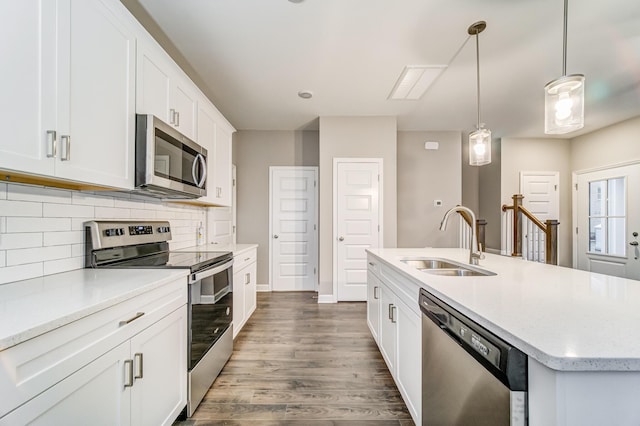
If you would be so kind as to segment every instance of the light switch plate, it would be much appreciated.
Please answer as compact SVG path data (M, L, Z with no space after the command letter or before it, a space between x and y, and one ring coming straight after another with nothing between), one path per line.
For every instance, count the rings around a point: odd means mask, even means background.
M436 207L441 207L443 203L442 200L434 200L433 205Z

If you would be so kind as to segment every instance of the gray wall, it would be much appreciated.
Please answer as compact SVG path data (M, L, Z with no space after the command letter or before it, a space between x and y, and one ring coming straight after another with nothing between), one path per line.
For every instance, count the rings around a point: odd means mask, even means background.
M462 205L472 209L475 213L479 215L480 208L479 193L479 184L481 167L473 166L469 166L468 134L462 132L461 137L462 168L461 166L462 180ZM492 151L492 159L495 154Z
M319 166L318 131L238 131L234 136L233 159L237 169L237 243L259 243L257 265L258 265L257 284L269 284L269 166Z
M479 167L478 176L478 217L487 221L485 232L485 243L487 251L497 250L499 253L501 242L501 196L500 189L502 176L501 171L502 158L501 143L500 139L492 139L492 162L487 165Z
M398 210L397 217L398 247L456 247L458 243L458 227L452 222L445 232L438 231L439 225L446 210L461 203L461 132L436 132L402 131L398 133L397 148L397 196ZM425 150L424 145L427 140L439 142L439 150ZM434 206L434 200L442 200L442 206L438 207Z
M397 202L396 167L397 163L396 152L397 126L395 117L320 117L320 151L320 179L319 194L320 215L319 232L320 240L319 263L319 295L333 295L333 159L353 157L366 158L383 158L383 246L388 247L397 247Z
M520 171L560 171L559 264L563 266L572 266L572 212L571 199L572 195L570 162L571 156L571 141L567 139L544 139L502 138L502 159L501 204L512 204L512 195L520 192Z

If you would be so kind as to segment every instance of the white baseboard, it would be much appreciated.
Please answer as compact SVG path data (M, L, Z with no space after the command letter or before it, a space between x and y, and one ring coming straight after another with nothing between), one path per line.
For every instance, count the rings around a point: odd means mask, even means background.
M271 290L269 284L257 284L256 287L256 291L259 292L270 292Z
M328 294L320 295L319 293L318 298L318 303L337 303L337 301L333 294Z
M487 253L500 255L504 255L502 251L499 249L486 248L485 250Z

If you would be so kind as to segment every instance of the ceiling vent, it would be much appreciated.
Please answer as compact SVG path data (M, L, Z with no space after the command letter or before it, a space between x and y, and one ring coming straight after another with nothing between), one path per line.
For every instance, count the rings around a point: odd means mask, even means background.
M395 100L419 100L438 77L447 67L446 65L409 65L404 68L393 89L388 98Z

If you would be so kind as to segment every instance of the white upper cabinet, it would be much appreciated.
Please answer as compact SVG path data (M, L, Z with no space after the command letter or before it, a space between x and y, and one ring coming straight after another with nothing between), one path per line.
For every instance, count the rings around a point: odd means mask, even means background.
M135 40L126 9L118 1L84 0L61 0L57 2L30 0L17 2L2 2L0 9L4 16L12 16L0 29L3 57L12 67L3 67L0 85L4 94L0 103L0 113L8 124L8 132L0 142L0 168L92 184L128 189L133 188L133 173L135 130L134 112L135 56Z
M231 206L232 202L232 134L235 130L226 121L212 104L203 97L198 101L197 124L197 142L207 149L207 196L199 198L197 202L220 206Z
M195 140L196 136L197 102L198 90L195 86L159 45L148 34L144 33L138 38L137 59L137 91L136 112L142 114L152 114L174 127L185 136Z

